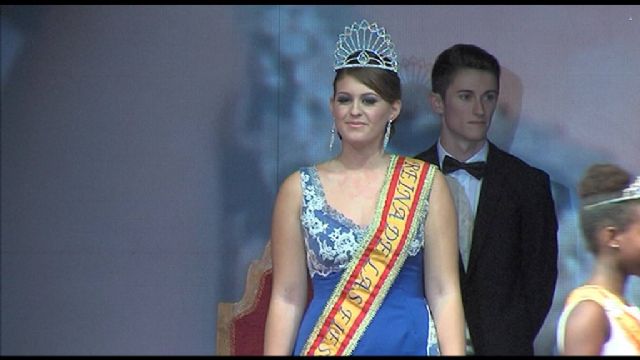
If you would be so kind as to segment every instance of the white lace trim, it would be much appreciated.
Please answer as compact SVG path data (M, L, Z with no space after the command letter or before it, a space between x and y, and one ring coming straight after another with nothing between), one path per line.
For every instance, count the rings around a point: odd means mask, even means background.
M363 240L364 235L372 224L364 227L360 226L329 205L326 201L324 191L315 167L308 167L300 170L303 199L301 221L304 231L305 246L307 251L307 262L309 272L312 278L317 274L324 277L346 268L354 253ZM424 245L424 227L420 226L415 236L408 244L409 257L417 255ZM324 216L316 216L318 211L334 221L329 222L323 221ZM333 222L339 226L330 226Z

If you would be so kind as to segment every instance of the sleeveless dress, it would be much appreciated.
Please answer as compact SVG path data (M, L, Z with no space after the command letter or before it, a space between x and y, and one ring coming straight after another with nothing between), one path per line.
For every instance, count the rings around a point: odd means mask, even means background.
M611 298L604 300L602 306L609 323L610 331L609 339L603 345L600 356L607 356L640 355L640 349L637 343L630 339L616 318L620 313L625 312L632 315L636 321L636 326L640 325L640 308L625 303L614 295L610 293L605 289L598 286L590 285L583 285L571 291L567 298L574 294L580 295L592 289L600 289L608 294ZM556 346L559 353L564 352L564 341L566 334L566 322L571 312L581 301L592 300L600 302L586 295L579 300L566 302L559 318L556 333ZM636 333L636 338L640 335Z
M301 218L307 255L307 264L313 287L313 296L303 317L295 343L294 354L299 355L340 278L367 231L367 227L360 227L328 204L315 166L300 169L303 198ZM437 338L425 295L423 278L424 222L427 214L422 214L420 229L408 243L409 255L385 299L351 355L438 355Z

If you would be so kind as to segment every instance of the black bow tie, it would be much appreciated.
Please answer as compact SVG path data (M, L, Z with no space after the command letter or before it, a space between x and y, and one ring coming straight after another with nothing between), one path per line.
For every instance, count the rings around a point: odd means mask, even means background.
M484 174L486 166L486 162L483 161L467 163L463 163L447 155L446 155L443 162L442 170L444 174L450 173L460 169L466 170L470 174L478 180L482 178Z

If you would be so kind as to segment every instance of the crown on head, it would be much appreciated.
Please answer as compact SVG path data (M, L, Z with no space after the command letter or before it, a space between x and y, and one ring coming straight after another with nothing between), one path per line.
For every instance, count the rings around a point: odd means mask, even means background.
M637 199L640 199L640 176L638 176L633 183L632 183L626 188L622 192L621 196L614 198L602 201L592 204L585 206L585 209L587 209L602 205L622 202L625 201Z
M334 70L353 67L371 67L385 69L398 73L398 68L397 53L389 35L383 27L379 27L376 23L370 23L366 20L362 20L359 24L355 21L351 27L345 27L344 33L340 34L336 45Z

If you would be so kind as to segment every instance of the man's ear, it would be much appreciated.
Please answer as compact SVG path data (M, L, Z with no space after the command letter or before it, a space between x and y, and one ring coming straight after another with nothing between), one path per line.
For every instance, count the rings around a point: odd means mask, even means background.
M440 94L434 92L430 92L428 96L432 109L435 113L442 115L444 112L444 101L440 95Z

